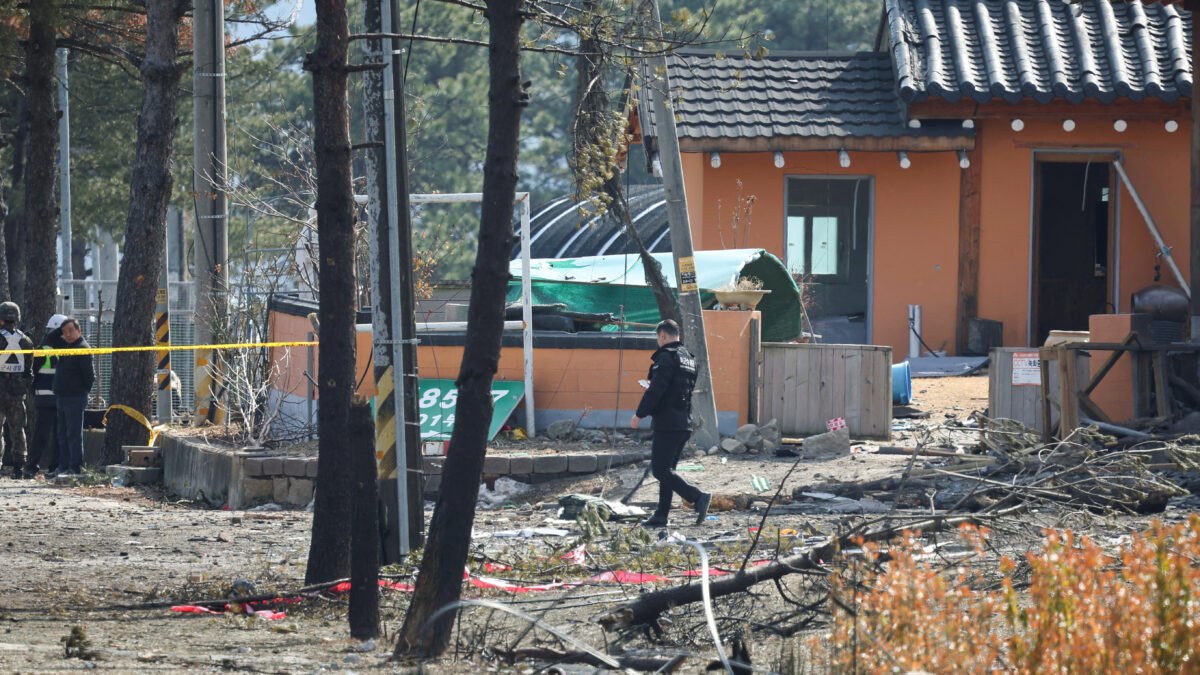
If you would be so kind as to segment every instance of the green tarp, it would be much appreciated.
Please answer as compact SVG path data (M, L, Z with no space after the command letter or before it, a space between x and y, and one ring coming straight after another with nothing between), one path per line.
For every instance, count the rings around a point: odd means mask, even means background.
M569 311L619 314L623 305L625 321L648 324L656 324L660 319L652 291L646 284L642 265L638 256L630 254L557 259L536 259L531 261L532 303L537 304L565 303ZM703 307L710 308L717 303L712 291L734 285L741 279L752 278L761 282L763 288L772 292L764 296L757 308L762 314L762 340L773 342L789 341L801 335L801 295L798 287L780 260L762 248L695 252L695 266ZM521 263L519 259L511 262L510 271L514 278L509 284L507 302L519 302L521 298ZM671 253L652 254L660 263L669 286L676 287L674 264Z

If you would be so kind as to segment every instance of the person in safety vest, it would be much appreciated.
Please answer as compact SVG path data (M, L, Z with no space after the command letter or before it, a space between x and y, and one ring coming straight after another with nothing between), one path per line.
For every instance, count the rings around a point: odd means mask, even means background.
M22 468L25 464L26 446L25 428L26 420L25 398L33 378L32 373L33 359L31 354L11 353L23 350L33 350L33 341L18 329L21 318L20 306L12 302L2 302L0 306L0 424L8 423L10 449L14 465L13 478L18 479L25 477Z
M34 374L34 393L35 419L33 435L29 445L28 459L24 473L30 476L35 475L45 462L47 475L52 475L58 471L58 449L55 429L57 424L56 401L53 390L54 377L59 357L54 355L35 355L33 368ZM44 335L38 347L42 350L63 349L66 345L62 337L62 323L67 317L61 314L54 314L47 323Z
M659 481L659 497L657 507L653 515L643 522L644 527L666 528L673 494L693 503L697 514L695 524L702 524L706 519L711 497L686 481L675 470L680 456L691 434L690 421L692 395L697 376L696 364L693 355L681 344L678 323L668 319L659 323L656 328L658 349L652 356L653 363L648 376L648 385L631 420L631 427L637 429L642 418L652 417L653 437L651 455L652 474Z

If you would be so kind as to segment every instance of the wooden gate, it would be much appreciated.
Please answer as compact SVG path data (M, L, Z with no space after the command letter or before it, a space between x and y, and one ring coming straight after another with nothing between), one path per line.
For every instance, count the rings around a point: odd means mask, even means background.
M892 348L887 346L763 343L762 409L761 420L777 419L784 436L804 436L826 432L826 420L844 416L851 438L890 439L892 411Z

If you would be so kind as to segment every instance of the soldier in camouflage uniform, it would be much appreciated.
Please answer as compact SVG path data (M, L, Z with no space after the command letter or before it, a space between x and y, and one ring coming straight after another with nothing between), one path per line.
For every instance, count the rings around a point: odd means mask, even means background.
M32 369L33 363L33 354L6 353L19 350L32 350L34 346L32 340L18 329L21 317L19 306L12 302L2 302L0 306L0 424L8 423L12 457L15 465L13 479L26 477L22 469L25 465L26 445L25 429L26 421L25 400L33 379Z

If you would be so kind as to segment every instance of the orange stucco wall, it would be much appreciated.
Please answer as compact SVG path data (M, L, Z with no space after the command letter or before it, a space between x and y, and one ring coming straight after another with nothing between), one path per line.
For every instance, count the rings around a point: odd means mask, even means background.
M636 381L647 376L652 352L647 350L610 350L534 348L534 376L535 404L538 409L614 411L636 409L643 390ZM748 414L750 318L760 316L760 312L720 311L704 311L704 321L717 410L737 412L739 425L745 423ZM461 361L462 347L418 346L419 376L423 379L456 379ZM523 350L517 347L502 348L496 380L524 381Z
M283 393L300 397L307 397L308 381L304 374L308 367L309 347L301 346L271 348L271 358L277 369L272 381L272 387ZM307 341L313 327L307 318L271 311L269 317L269 329L272 341L286 342ZM365 398L374 397L375 390L370 351L372 334L368 331L357 331L356 336L356 379L360 382L356 392ZM311 374L315 381L319 363L319 348L312 347L313 370ZM320 397L314 385L313 398Z
M873 241L871 343L892 346L896 360L902 360L907 351L907 304L921 304L925 339L936 348L944 342L953 350L955 335L959 169L954 153L911 154L913 168L901 170L895 153L850 152L851 166L842 169L836 152L784 152L785 167L775 168L771 153L722 153L720 168L711 168L706 155L688 154L696 171L702 174L702 191L687 185L695 240L704 242L704 248L762 247L782 258L784 243L784 208L787 176L862 176L874 179L872 234ZM738 202L738 180L742 180L742 200L755 196L749 219L742 215L736 245L732 236L732 215Z
M579 410L634 410L643 391L636 381L645 377L650 365L651 350L534 349L534 373L535 403L538 409ZM747 421L749 390L750 318L761 316L759 312L725 311L704 311L704 317L710 363L718 412L736 412L739 425ZM273 388L300 397L307 396L307 381L303 374L307 367L307 347L273 349L273 358L280 368ZM418 345L418 376L425 379L456 379L460 367L463 347ZM270 321L272 339L276 341L305 341L312 328L307 319L272 311ZM370 332L360 331L357 335L357 373L363 377L357 393L365 397L374 396L374 380L370 369ZM522 348L502 348L496 380L524 381ZM318 363L319 349L314 349L314 364Z
M1013 132L1007 120L986 120L982 125L983 174L980 255L979 316L1004 322L1004 341L1007 346L1027 346L1029 338L1030 248L1033 188L1033 160L1035 151L1056 152L1090 150L1101 152L1120 151L1125 168L1169 247L1175 246L1175 257L1187 279L1188 272L1190 143L1187 120L1181 120L1180 130L1168 134L1161 120L1129 120L1125 133L1114 132L1110 118L1079 118L1074 132L1064 132L1059 119L1026 119L1023 131ZM1114 298L1117 308L1127 312L1130 294L1153 281L1155 244L1129 192L1122 186L1118 198L1119 287ZM1174 282L1164 264L1163 281Z
M708 153L688 153L683 162L695 249L762 247L783 258L785 183L787 175L872 177L874 184L872 230L871 343L892 346L895 360L904 360L908 347L907 304L922 304L924 340L931 346L954 352L956 327L960 170L954 152L909 153L913 166L901 170L895 152L850 152L851 166L842 169L836 152L784 152L785 167L775 168L771 153L721 153L721 167L711 168ZM1004 346L1027 346L1029 338L1030 250L1035 152L1119 151L1129 174L1186 277L1189 246L1189 121L1181 118L1179 131L1167 133L1161 119L1129 120L1125 133L1116 132L1109 117L1079 118L1074 132L1064 132L1059 119L1026 118L1022 132L1013 132L1008 118L978 120L981 166L979 281L978 316L1004 322ZM1129 294L1153 281L1155 245L1131 196L1122 186L1118 199L1119 287L1115 295L1117 308L1127 312ZM732 238L731 215L737 202L738 180L742 180L742 197L755 196L748 235L743 224L736 245ZM1166 283L1174 283L1164 263L1161 279Z

